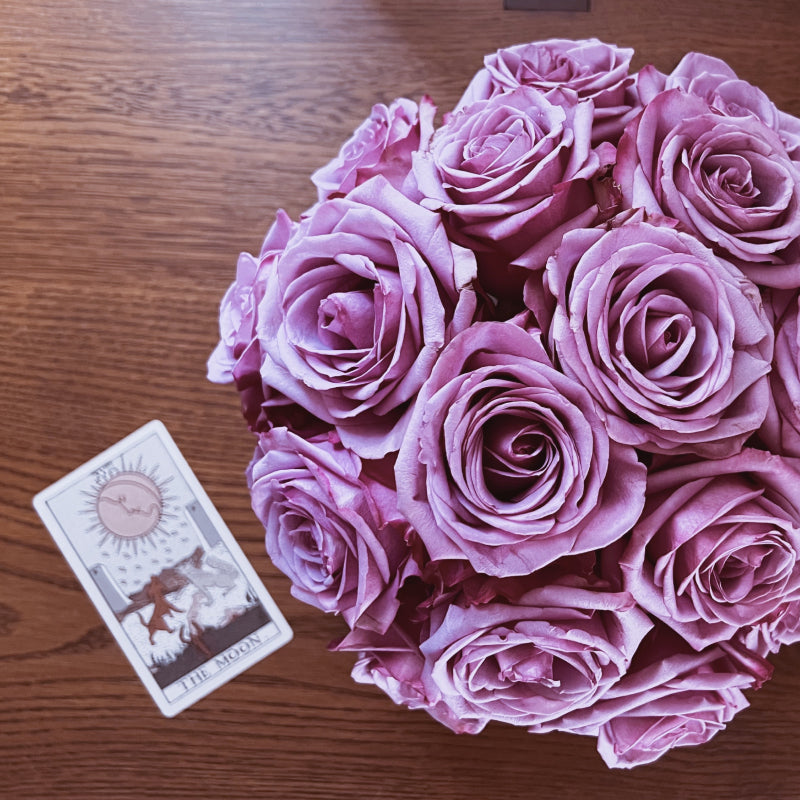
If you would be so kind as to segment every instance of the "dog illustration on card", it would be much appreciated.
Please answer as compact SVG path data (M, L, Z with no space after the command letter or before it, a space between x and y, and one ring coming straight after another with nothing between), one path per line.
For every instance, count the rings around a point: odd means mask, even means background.
M207 604L211 604L214 600L211 590L215 588L221 588L224 596L235 587L239 573L237 568L228 562L209 553L205 554L202 548L198 547L187 560L177 566L178 571L182 573L190 583L198 589L203 595Z

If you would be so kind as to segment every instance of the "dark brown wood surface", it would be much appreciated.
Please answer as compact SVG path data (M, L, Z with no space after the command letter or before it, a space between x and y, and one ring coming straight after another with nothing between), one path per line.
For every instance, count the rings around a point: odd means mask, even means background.
M343 622L297 602L264 553L261 528L251 513L243 473L253 447L232 388L208 384L204 364L216 341L216 313L240 250L256 251L276 208L296 216L315 199L309 173L327 161L375 102L429 93L443 110L453 105L485 54L512 44L555 36L599 38L637 49L635 68L650 62L668 72L687 50L719 55L789 112L800 115L800 15L795 2L594 0L591 13L503 11L502 0L262 0L4 0L0 14L0 471L0 798L442 798L715 798L794 798L800 796L800 645L775 657L775 675L724 733L702 748L682 750L630 773L608 771L596 753L593 740L560 734L533 736L498 723L477 737L455 736L423 713L398 708L377 690L350 681L353 654L330 654L325 645L343 632ZM159 714L30 506L33 494L153 417L163 420L294 628L295 641L173 720Z

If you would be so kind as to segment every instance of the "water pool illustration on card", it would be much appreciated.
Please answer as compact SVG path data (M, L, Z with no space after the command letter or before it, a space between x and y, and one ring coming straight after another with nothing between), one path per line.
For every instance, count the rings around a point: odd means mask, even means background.
M219 682L222 675L241 671L241 663L250 663L284 643L292 634L164 428L150 424L118 445L59 481L35 499L38 511L42 505L51 518L43 518L125 652L155 697L156 686L163 694L162 707Z

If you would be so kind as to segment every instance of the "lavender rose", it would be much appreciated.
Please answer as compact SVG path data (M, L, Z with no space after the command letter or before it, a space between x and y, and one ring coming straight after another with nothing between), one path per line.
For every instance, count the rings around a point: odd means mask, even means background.
M551 39L502 49L484 58L484 68L475 75L458 104L459 109L501 93L512 91L519 86L529 86L546 93L566 88L575 92L580 100L591 100L594 108L593 135L595 141L616 141L624 128L625 122L636 113L629 90L633 82L629 70L633 49L621 48L593 39L579 40Z
M709 741L740 711L749 706L743 690L757 687L766 675L754 676L719 646L713 646L697 653L670 630L659 624L648 633L638 650L628 673L593 705L570 713L555 721L531 727L531 732L540 733L557 730L598 737L598 751L608 766L614 768L629 768L654 761L675 747L692 746Z
M787 292L774 294L768 307L775 321L775 349L773 367L770 377L771 396L769 406L765 420L759 432L760 437L771 451L779 454L800 457L800 331L797 317L800 312L800 295L795 292L786 297Z
M283 210L279 210L262 246L260 258L255 258L248 253L240 254L237 264L236 277L221 300L219 319L220 341L208 361L208 380L217 383L229 383L236 379L236 366L249 348L259 349L255 334L258 304L263 296L266 273L274 267L274 262L286 246L296 226ZM260 357L256 356L255 361L258 365L255 369L257 375L260 364Z
M375 175L383 175L396 189L401 190L412 166L412 153L419 148L421 137L428 137L433 128L433 117L436 110L429 98L424 97L419 105L405 98L398 98L388 106L379 103L373 106L370 116L358 128L342 147L337 157L312 175L312 180L317 187L320 202L336 194L345 194Z
M546 286L556 305L548 337L562 370L585 386L600 406L611 438L652 452L695 453L708 457L721 457L738 451L748 436L759 427L766 413L773 335L756 287L740 272L690 236L663 225L632 219L616 228L573 231L564 238L561 248L546 266ZM542 287L533 277L527 289L528 301L535 309L546 302L535 297Z
M642 508L645 471L633 449L610 442L589 394L579 385L553 368L534 336L511 322L476 322L446 347L421 391L395 467L399 507L423 540L433 560L466 559L477 571L496 576L526 575L566 554L586 552L603 546L627 533Z
M732 68L722 60L700 53L692 52L685 55L670 75L665 77L664 88L668 89L678 87L689 93L704 98L713 109L724 115L737 117L752 116L759 120L778 134L791 158L796 161L800 159L800 120L778 109L762 90L739 78Z
M397 591L408 570L414 571L405 543L406 523L397 515L393 492L377 483L361 476L361 462L352 452L327 440L308 441L282 428L275 428L260 436L248 474L253 509L265 527L267 552L275 565L291 579L293 596L327 612L340 613L348 624L383 631L391 624L398 606Z
M472 104L453 114L414 158L414 172L426 207L443 212L451 237L475 250L479 260L481 284L491 293L513 297L517 289L507 274L509 261L523 253L549 233L592 224L599 213L589 181L599 172L601 159L591 147L592 104L578 102L577 95L567 89L550 98L530 87L519 88Z
M599 753L609 768L629 768L653 762L675 747L696 746L707 742L727 726L734 716L750 704L737 686L716 688L721 680L713 671L701 671L696 675L684 677L685 690L659 703L654 701L640 709L636 709L613 718L601 726L597 734L597 747ZM723 673L722 681L728 677Z
M397 704L412 709L422 709L439 722L457 733L478 734L485 726L487 720L459 719L445 702L430 699L421 676L426 663L419 649L419 635L412 635L401 625L395 623L381 635L371 630L355 629L332 648L338 651L358 651L358 657L351 674L354 681L378 687Z
M377 459L399 448L412 402L448 337L470 323L476 306L472 282L477 271L472 253L450 242L438 215L419 207L378 176L355 188L347 197L328 200L318 205L291 241L267 277L265 295L259 307L258 335L264 359L261 372L264 383L279 391L322 420L336 426L344 443L363 457Z
M651 472L648 477L647 502L620 562L626 588L646 610L669 625L698 650L710 644L730 639L737 633L768 618L788 602L800 598L800 505L796 491L800 481L800 462L757 450L744 449L740 454L716 461L702 461Z
M773 287L788 288L800 286L800 169L790 158L778 135L752 115L732 118L719 113L704 99L677 89L660 92L628 126L620 142L614 174L628 206L645 208L651 214L665 214L679 220L687 230L741 268L756 284Z
M273 421L286 417L287 410L292 415L291 401L262 384L260 373L262 359L260 346L256 334L258 305L263 296L267 273L271 270L297 227L283 210L278 210L275 220L264 240L258 259L247 253L239 254L236 277L221 301L220 310L220 341L208 360L207 367L207 379L217 383L234 383L240 396L242 411L250 429L255 432L266 430Z
M429 697L447 705L458 719L479 724L493 719L515 725L532 726L554 720L576 709L592 705L626 674L637 647L653 623L634 605L629 595L603 592L564 583L530 591L515 605L493 604L464 608L452 605L433 614L430 636L419 646L426 662L421 679Z

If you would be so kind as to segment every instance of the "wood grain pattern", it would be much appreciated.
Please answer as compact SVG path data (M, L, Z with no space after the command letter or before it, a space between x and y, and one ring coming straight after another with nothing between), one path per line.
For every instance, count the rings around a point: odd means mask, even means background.
M793 798L800 795L795 739L800 722L800 645L775 657L776 675L726 731L704 748L673 753L655 765L624 774L606 770L589 739L556 734L537 737L497 724L478 737L456 737L421 713L398 708L377 691L351 682L352 655L327 653L326 644L344 631L341 623L291 599L287 581L267 560L242 476L252 448L232 389L206 383L204 362L216 342L216 310L241 250L255 250L279 206L295 216L315 199L308 174L327 161L375 102L429 93L442 109L453 105L485 54L507 45L555 36L598 38L637 48L636 69L649 61L668 71L692 48L719 55L789 112L800 114L798 84L800 21L793 1L747 2L595 0L589 13L503 11L501 0L462 0L458 3L382 0L5 0L0 28L0 421L0 493L0 796L11 798L418 798L558 797L563 798ZM162 418L296 631L294 642L174 720L161 718L30 507L34 493L151 418Z

